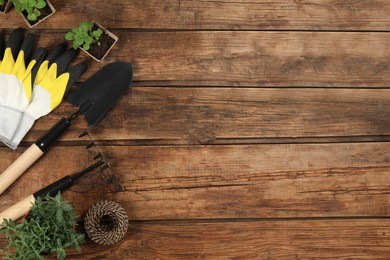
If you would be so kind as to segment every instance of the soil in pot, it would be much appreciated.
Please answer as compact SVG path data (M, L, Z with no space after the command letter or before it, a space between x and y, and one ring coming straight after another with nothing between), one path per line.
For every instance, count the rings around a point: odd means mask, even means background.
M99 40L100 44L100 46L97 42L90 45L90 49L86 52L88 52L97 59L100 60L102 59L107 52L115 42L115 40L102 29L104 33L102 35ZM94 31L101 28L94 24L92 31Z
M4 1L4 4L0 5L0 12L2 12L2 14L5 10L8 3L8 1Z
M30 24L32 26L36 24L41 20L42 20L46 17L53 13L52 9L50 7L48 3L43 9L39 9L39 10L41 13L41 14L36 21L31 21L27 19L28 13L25 11L22 12L22 13L26 19Z

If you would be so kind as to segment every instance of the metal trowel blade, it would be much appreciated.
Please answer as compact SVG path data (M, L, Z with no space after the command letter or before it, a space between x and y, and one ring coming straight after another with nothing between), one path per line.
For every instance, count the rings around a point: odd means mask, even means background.
M114 105L120 97L126 93L132 82L133 73L132 64L125 62L115 62L107 65L93 75L83 83L73 92L67 97L67 101L76 106L80 107L87 102L93 103L84 113L86 120L89 125L93 126L97 125Z

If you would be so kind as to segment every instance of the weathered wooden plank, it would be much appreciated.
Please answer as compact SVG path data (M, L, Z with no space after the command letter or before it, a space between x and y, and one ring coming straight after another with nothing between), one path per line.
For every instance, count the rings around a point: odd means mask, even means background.
M120 60L133 62L135 74L134 79L138 85L148 86L152 85L163 86L219 86L286 87L298 86L311 87L387 87L390 80L390 50L388 46L390 35L376 32L345 33L329 32L224 32L136 32L124 30L115 31L121 39L107 58L106 63ZM39 46L51 46L64 40L65 31L52 31L39 31L40 37ZM102 64L95 62L90 62L90 69L81 80L84 80L100 68ZM81 58L87 58L86 54L81 54Z
M137 146L101 147L103 153L108 157L114 172L127 191L112 196L108 194L99 174L90 174L63 194L76 205L80 214L84 213L89 206L105 198L116 200L123 205L132 220L172 219L258 218L325 217L344 216L389 216L390 158L389 152L390 143L380 143L287 145L204 146L144 147ZM15 183L8 192L1 196L0 211L16 200L67 174L80 170L92 159L92 154L87 154L83 147L55 147L41 160ZM5 149L0 149L0 166L2 171L21 151L11 153Z
M339 220L281 221L219 222L152 222L130 223L129 230L125 240L116 246L99 246L89 241L88 243L82 246L82 254L75 251L69 252L69 259L205 259L229 259L233 258L248 259L316 259L320 258L333 259L388 259L390 252L389 232L390 234L389 220L379 219L373 220ZM6 245L3 238L0 242L0 246Z
M94 0L86 0L81 2L76 0L58 0L52 2L58 12L52 17L41 24L37 28L67 28L78 25L81 20L94 19L104 23L107 27L118 28L165 29L199 29L262 30L380 30L387 31L390 27L390 20L388 16L390 5L386 0L376 0L372 1L360 0L353 1L325 0L296 1L292 0L256 1L252 0L238 1L226 1L210 0L206 1L146 0L129 1L113 0L106 2ZM6 15L0 16L0 23L3 27L10 28L26 25L14 10Z
M96 140L105 140L128 141L134 144L138 142L146 144L214 144L243 142L247 141L260 143L275 142L279 137L288 142L315 142L345 140L336 138L350 136L367 141L377 141L375 136L382 136L389 141L390 129L388 117L390 110L390 89L384 89L300 89L211 88L135 88L129 91L99 125L90 131ZM75 109L65 103L51 114L37 121L33 128L24 141L34 141L63 116L69 116ZM79 117L61 140L74 141L80 133L88 128L83 119Z

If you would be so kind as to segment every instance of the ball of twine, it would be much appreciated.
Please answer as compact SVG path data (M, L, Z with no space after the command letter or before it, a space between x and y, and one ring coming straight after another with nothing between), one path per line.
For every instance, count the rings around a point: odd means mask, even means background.
M84 221L85 228L87 233L91 240L99 244L106 245L111 245L116 243L120 241L125 235L127 231L128 227L128 217L123 207L116 202L104 200L94 205L90 208L86 214Z

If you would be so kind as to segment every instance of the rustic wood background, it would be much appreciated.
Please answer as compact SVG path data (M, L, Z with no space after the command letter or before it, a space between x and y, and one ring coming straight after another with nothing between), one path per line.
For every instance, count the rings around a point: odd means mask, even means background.
M76 206L81 217L92 204L106 198L114 200L125 206L130 219L129 231L123 242L111 247L97 246L89 240L82 248L82 254L71 250L69 259L189 259L193 258L302 259L309 258L390 259L390 174L390 33L390 4L388 0L275 0L271 1L169 0L114 0L108 1L86 0L51 0L58 12L33 30L39 37L39 45L51 47L62 40L68 28L77 26L81 20L97 20L121 38L105 62L130 61L134 66L134 86L97 128L89 130L111 163L114 172L126 190L112 197L93 173L63 194ZM0 210L62 176L79 170L92 161L92 155L86 152L77 136L89 127L80 118L58 144L9 189L0 199ZM16 152L0 146L0 170L4 169L57 120L75 110L65 102L50 115L39 120ZM13 9L8 15L0 15L0 27L7 33L13 28L27 26ZM81 82L103 66L81 53L79 60L86 59L91 67ZM0 247L6 244L2 237Z

